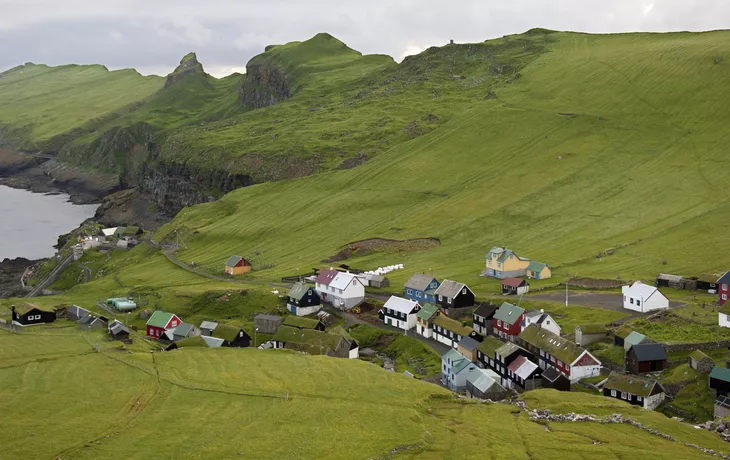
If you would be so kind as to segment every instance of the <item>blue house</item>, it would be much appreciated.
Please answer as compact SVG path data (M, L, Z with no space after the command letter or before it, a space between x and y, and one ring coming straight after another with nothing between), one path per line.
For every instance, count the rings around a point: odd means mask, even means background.
M405 285L404 296L408 299L416 301L422 304L425 302L435 303L435 291L440 285L439 281L432 277L424 274L414 274Z

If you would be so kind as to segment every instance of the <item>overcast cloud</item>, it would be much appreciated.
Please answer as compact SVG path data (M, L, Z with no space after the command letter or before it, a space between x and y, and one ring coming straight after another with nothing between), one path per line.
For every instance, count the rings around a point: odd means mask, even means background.
M451 38L458 42L473 42L524 31L534 27L598 33L641 31L696 31L730 28L730 0L459 0L455 1L409 0L374 0L360 1L338 0L66 0L0 0L0 71L29 61L51 65L101 63L112 69L133 67L144 73L168 74L186 52L195 51L208 72L220 77L243 69L251 57L262 52L266 45L307 39L319 32L328 32L361 52L389 54L399 61L406 55L417 53L430 46L444 44Z

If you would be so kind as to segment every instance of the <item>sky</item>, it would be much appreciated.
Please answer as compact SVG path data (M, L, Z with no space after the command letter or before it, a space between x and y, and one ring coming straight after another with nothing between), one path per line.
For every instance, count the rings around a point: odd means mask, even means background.
M442 45L453 39L456 43L474 42L525 31L534 27L596 33L648 31L653 32L714 30L730 28L730 0L397 0L266 0L0 0L0 71L28 62L48 64L102 64L111 69L135 67L140 73L164 75L172 71L185 53L194 51L207 72L219 77L244 70L248 60L263 51L266 45L305 40L320 32L328 32L358 51L390 55L397 61L435 45Z

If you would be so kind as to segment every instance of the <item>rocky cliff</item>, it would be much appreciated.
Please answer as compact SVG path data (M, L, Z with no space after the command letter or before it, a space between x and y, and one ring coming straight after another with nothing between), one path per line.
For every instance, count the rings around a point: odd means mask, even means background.
M176 69L168 76L164 86L165 89L180 81L185 77L191 75L200 75L207 77L202 65L197 59L196 53L189 53L181 59L180 63Z
M291 92L289 81L285 73L281 70L271 63L258 63L251 61L246 68L246 79L243 84L240 91L240 99L243 106L250 108L259 108L271 106L283 100L289 99Z

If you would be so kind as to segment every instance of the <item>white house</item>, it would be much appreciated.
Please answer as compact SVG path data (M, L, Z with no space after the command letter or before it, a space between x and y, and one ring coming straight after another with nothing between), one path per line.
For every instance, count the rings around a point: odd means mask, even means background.
M730 328L730 315L729 313L725 313L722 311L728 311L724 309L724 310L720 311L719 314L719 326L724 327Z
M636 281L631 286L622 286L623 302L624 308L643 313L661 309L665 309L669 307L669 299L661 293L658 288Z
M442 383L453 391L465 391L466 387L467 377L473 374L482 374L481 369L474 363L460 354L457 350L451 349L442 356Z
M524 331L529 325L534 324L539 328L547 330L559 336L562 332L561 328L549 314L544 312L544 310L531 310L526 312L521 323L521 330Z
M416 326L417 314L421 307L419 303L415 301L402 298L395 296L391 296L387 302L383 305L383 320L385 324L405 330L410 330Z
M317 277L315 283L315 289L319 294L323 302L327 302L340 309L350 309L360 304L365 299L365 287L361 279L354 274L350 273L339 272L333 269L325 269Z

